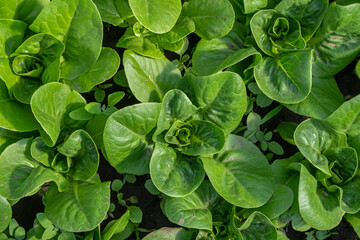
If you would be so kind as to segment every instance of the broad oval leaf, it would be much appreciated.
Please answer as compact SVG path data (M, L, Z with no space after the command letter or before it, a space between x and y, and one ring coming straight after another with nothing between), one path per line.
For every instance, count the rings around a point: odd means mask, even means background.
M253 208L262 206L270 199L275 189L275 180L269 164L267 160L257 147L243 137L233 135L229 135L226 140L225 146L218 155L217 159L203 158L202 159L206 173L215 189L224 199L233 204L245 208Z
M114 76L118 69L120 65L120 58L116 51L111 48L103 47L99 57L94 65L90 67L90 69L85 73L74 79L70 80L64 80L64 82L72 88L81 93L85 92L89 92L92 88L104 82Z
M165 213L169 220L174 223L184 227L207 230L211 231L213 226L211 210L211 206L216 200L219 196L218 195L209 182L206 179L195 191L185 197L177 198L170 197L166 199L165 208Z
M195 33L201 37L209 40L215 38L220 38L225 36L232 29L235 19L235 13L231 4L228 0L190 0L183 5L183 14L191 18L195 23Z
M265 95L274 100L279 102L289 104L301 102L309 95L311 88L311 50L299 50L292 52L284 53L275 58L266 57L255 67L254 76L259 87Z
M83 130L77 130L71 134L63 144L57 148L58 152L72 159L72 165L70 169L66 174L70 176L75 180L81 180L85 181L92 177L96 174L99 164L99 156L97 148L94 142L89 134Z
M178 239L185 240L191 240L192 238L193 233L182 228L161 228L150 233L143 238L143 240L174 240Z
M313 64L313 75L317 77L326 78L333 76L349 64L360 52L360 4L358 3L345 6L337 5L336 3L332 3L327 9L321 25L313 37L308 43L309 46L313 48L316 55Z
M355 179L355 180L348 183L342 186L341 187L341 188L343 192L341 200L341 207L344 211L348 213L353 214L357 213L360 209L360 181L359 179Z
M61 77L70 80L75 78L89 70L92 65L94 65L101 52L102 38L102 30L103 30L101 18L95 4L90 0L52 0L41 12L30 26L29 28L33 31L38 33L43 32L54 36L61 40L65 45L65 50L63 56L63 60L61 64ZM62 18L58 18L58 16L62 16Z
M182 9L181 0L129 0L129 4L135 16L140 23L151 31L159 34L169 32L173 28L179 17Z
M43 130L42 136L44 141L47 145L51 147L55 145L59 136L61 128L66 125L68 116L71 111L78 108L83 107L86 103L85 99L78 93L70 89L70 87L64 84L58 83L49 83L42 86L37 90L36 90L31 99L30 104L33 113L35 117L40 124Z
M93 117L93 118L89 120L86 126L86 130L94 141L95 142L98 149L103 149L104 147L103 138L103 134L106 122L109 116L106 115L102 113L103 114L98 114Z
M0 195L0 233L4 231L7 227L9 224L12 217L12 211L11 207L9 203L5 198Z
M149 172L149 163L152 153L152 145L150 145L146 137L155 127L157 122L160 110L161 104L155 103L144 103L140 104L129 106L116 112L109 117L106 123L104 131L104 146L109 163L120 173L128 173L142 175Z
M206 120L214 123L227 133L233 131L239 124L245 111L247 103L247 98L245 85L241 78L238 74L231 72L222 72L224 73L219 73L208 76L199 77L189 74L187 75L178 82L178 87L183 90L195 106L199 108L198 113L204 121Z
M329 168L329 162L327 158L322 154L326 149L344 147L347 145L347 140L346 135L340 132L335 131L327 122L319 120L312 118L314 119L309 119L301 123L296 129L294 134L294 138L296 145L304 156L308 160L317 168L329 176L331 175Z
M181 78L181 74L179 70L169 60L165 58L153 59L137 55L137 54L131 51L127 50L124 54L124 63L125 73L128 80L130 89L138 100L142 102L161 102L165 94L170 90L174 88L177 81Z
M50 185L47 194L45 205L45 215L53 224L63 230L71 232L80 232L89 231L97 227L105 218L110 205L110 182L97 183L79 182L74 181L67 191L59 192L54 184Z
M312 85L310 94L302 101L296 104L286 104L285 106L295 113L302 115L319 119L324 119L328 117L332 113L343 103L344 103L344 99L338 87L334 78L324 79L313 77L312 80Z
M0 127L11 131L22 132L29 132L37 129L40 127L33 114L29 106L19 102L11 99L8 94L8 90L4 82L0 80Z
M150 161L150 176L155 186L162 192L169 196L176 197L182 197L189 194L199 187L204 178L205 174L204 170L198 158L184 155L178 153L171 148L161 143L156 143L155 148Z
M321 230L328 230L333 228L339 224L342 218L345 213L340 207L340 203L338 197L335 192L329 192L324 188L318 185L318 183L314 177L308 171L305 166L301 165L300 177L299 184L299 198L298 196L300 214L307 224L316 229Z
M66 179L62 177L62 175L48 168L43 167L31 159L30 152L31 139L23 139L7 147L0 156L0 170L3 174L0 175L0 195L10 200L17 200L23 197L32 195L37 192L42 185L46 182L54 181L62 191L66 188L67 183Z

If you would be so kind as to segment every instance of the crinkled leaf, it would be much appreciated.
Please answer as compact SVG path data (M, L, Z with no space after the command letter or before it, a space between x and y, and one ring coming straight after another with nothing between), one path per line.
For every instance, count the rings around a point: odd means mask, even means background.
M151 31L159 34L169 32L173 28L179 17L182 9L181 0L129 0L130 6L135 16L140 23Z
M256 13L252 18L250 22L251 31L257 44L262 51L268 55L274 57L280 53L285 52L297 50L304 49L306 44L304 40L301 35L300 23L296 20L288 19L284 17L278 12L272 9L266 10L261 10Z
M151 178L155 186L162 192L169 196L176 197L182 197L189 194L199 187L204 178L205 174L204 170L198 158L184 155L176 152L171 148L161 143L156 143L155 148L150 161L150 172Z
M198 113L202 119L215 123L227 133L233 131L239 124L244 114L247 103L247 99L245 86L241 78L238 74L231 72L224 72L208 76L199 77L189 74L184 77L179 83L179 88L183 90L191 100L196 107L199 107Z
M110 205L110 182L97 183L81 182L76 182L74 181L69 189L60 193L53 184L48 188L45 206L45 214L50 221L56 226L63 230L70 232L80 232L89 231L93 229L105 219Z
M63 56L63 60L61 64L61 77L70 80L75 78L89 70L92 65L94 65L101 52L102 38L102 30L103 30L101 18L95 4L90 0L52 0L41 12L30 27L31 30L38 33L41 32L50 34L61 40L65 45L65 50ZM57 16L63 16L60 18Z
M344 99L338 87L334 78L323 79L314 77L312 79L312 85L310 93L304 100L296 104L286 104L285 106L295 113L302 115L319 119L325 119L333 112L343 103L344 103Z
M120 64L120 58L116 51L110 48L103 47L100 55L96 62L87 72L76 78L71 80L65 80L64 82L72 88L81 93L85 92L89 92L92 88L104 82L114 76L117 71Z
M276 101L289 104L303 101L310 93L312 80L311 77L311 50L299 50L297 51L284 53L275 58L266 57L257 65L256 65L254 74L257 83L262 92L270 98Z
M212 218L211 207L219 196L218 195L209 182L205 180L195 191L185 197L177 198L170 197L166 199L165 208L165 213L169 220L174 223L184 227L207 230L212 231Z
M71 134L67 140L60 146L57 149L60 153L68 157L72 158L72 165L67 175L71 176L75 180L86 180L90 178L96 174L99 164L99 155L95 144L91 137L88 133L83 130L77 130Z
M318 184L317 180L309 173L305 166L301 165L300 177L299 184L299 198L298 196L300 214L303 218L307 224L316 229L321 230L328 230L333 228L339 224L345 212L340 208L340 203L336 192L329 192L324 188Z
M250 208L259 207L265 204L271 197L275 188L274 176L267 160L257 147L243 137L233 135L229 135L226 140L225 146L218 155L217 159L203 158L202 159L206 173L217 192L226 200L234 205L246 208Z
M170 90L174 88L176 83L181 77L180 71L166 58L154 59L149 58L137 55L133 52L128 50L124 54L124 66L127 79L128 79L130 88L137 99L142 102L161 102L165 94Z
M15 200L19 199L23 197L32 195L36 193L44 183L52 181L56 182L60 189L64 190L66 188L67 182L61 175L50 169L41 166L31 158L30 151L31 139L23 139L7 147L0 156L0 172L4 174L0 174L0 195L8 199Z
M277 5L275 9L282 14L288 18L294 19L298 20L301 26L301 32L302 36L306 41L310 39L320 25L325 14L328 4L328 0L283 0Z
M347 141L346 135L340 132L335 131L327 122L319 120L312 118L301 123L297 128L294 134L294 137L296 145L304 156L308 160L317 168L329 176L331 175L329 168L329 161L323 153L326 149L332 148L343 147L347 145L346 141Z
M313 75L317 77L326 78L333 76L345 67L359 54L360 50L360 5L359 3L342 6L332 3L327 9L321 25L313 37L307 44L315 50L315 57L312 68L313 68Z
M73 110L83 107L86 103L85 99L78 93L70 89L70 87L64 84L58 83L49 83L42 86L37 90L36 90L31 99L30 105L35 117L40 124L43 130L42 135L44 141L47 145L51 147L55 145L56 143L62 127L68 124L70 120L69 113Z
M104 131L104 145L109 163L120 173L129 173L141 175L149 172L149 166L148 166L152 153L152 148L145 136L152 131L156 125L160 110L160 104L154 103L144 103L126 107L112 114L107 121Z
M225 36L232 29L235 19L235 13L230 2L227 0L190 0L183 5L183 14L191 18L195 23L195 33L201 37L209 40L215 38L220 38Z

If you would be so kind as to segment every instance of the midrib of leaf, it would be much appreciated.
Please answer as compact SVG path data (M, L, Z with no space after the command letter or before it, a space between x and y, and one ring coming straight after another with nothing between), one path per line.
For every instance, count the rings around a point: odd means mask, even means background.
M72 182L74 196L78 205L81 212L82 212L86 219L89 225L93 224L90 221L88 216L84 210L83 212L83 205L81 203L78 193L78 183L74 181L73 180L73 184Z

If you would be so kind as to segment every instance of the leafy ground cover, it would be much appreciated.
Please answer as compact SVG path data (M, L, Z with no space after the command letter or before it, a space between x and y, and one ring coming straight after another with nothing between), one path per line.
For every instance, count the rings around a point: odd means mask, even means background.
M357 239L360 232L359 128L360 98L360 65L357 58L360 52L360 3L350 0L331 1L323 0L260 0L256 1L220 0L145 0L26 0L10 1L0 0L0 194L0 239L107 239L168 239Z

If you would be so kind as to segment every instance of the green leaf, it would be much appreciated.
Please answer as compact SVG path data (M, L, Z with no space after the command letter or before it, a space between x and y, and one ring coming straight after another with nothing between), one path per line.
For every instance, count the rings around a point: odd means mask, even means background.
M101 102L105 99L105 95L106 95L105 91L101 89L97 89L94 93L94 97L96 101L100 103Z
M106 22L116 26L124 22L124 20L120 15L120 14L117 10L116 4L114 0L93 0L93 1L96 5L97 9L98 9L101 16L103 22ZM124 2L126 1L120 0Z
M229 135L226 140L225 146L224 147L215 160L210 158L202 158L206 173L215 189L224 199L233 204L245 208L250 208L259 207L267 202L271 197L275 188L274 176L267 160L257 147L243 137L233 135Z
M85 107L84 107L86 111L92 114L101 114L102 110L101 112L101 104L97 102L91 102L87 104L86 103Z
M355 72L359 79L360 77L360 61L358 61L355 68Z
M15 51L18 46L22 43L25 31L27 27L27 26L24 22L11 19L11 17L8 18L10 19L0 19L0 31L2 35L0 39L0 59L5 58ZM2 14L4 7L0 9L0 14L2 18L6 18L7 17ZM0 70L0 78L1 78L5 81L7 81L4 77L2 72ZM5 0L1 0L2 3Z
M164 144L157 142L150 161L150 175L153 182L157 189L169 196L176 197L181 197L189 194L199 187L204 178L205 174L204 170L198 158L184 155L176 152L170 147L168 147Z
M105 240L111 240L113 236L116 232L117 233L123 232L129 221L130 215L131 214L129 210L127 210L118 220L114 220L108 223L108 224L104 229L101 234L102 238L100 239Z
M130 6L136 18L140 23L151 31L159 34L169 32L173 28L179 17L182 9L181 0L148 0L144 1L140 0L129 0Z
M126 77L124 69L120 69L122 70L119 70L117 74L113 77L114 82L118 85L124 87L129 87L128 82L126 78Z
M76 238L74 234L72 233L63 231L58 237L58 240L76 240Z
M43 130L41 133L44 141L47 145L51 147L55 145L60 134L61 128L71 123L68 116L71 111L78 108L83 107L86 103L85 99L78 93L70 89L67 85L59 83L49 83L42 86L37 90L36 90L31 99L30 105L35 117L40 124Z
M129 220L134 223L141 223L142 221L143 214L140 208L136 206L129 206L128 208L130 212L130 215Z
M0 127L11 131L22 132L27 132L35 130L39 128L39 124L36 120L29 106L21 103L17 101L11 99L8 94L8 90L5 84L0 80Z
M149 172L149 168L148 164L152 154L152 145L150 145L146 139L146 135L150 133L155 128L160 110L160 104L156 103L144 103L126 107L112 114L107 121L104 131L104 145L109 163L120 173L129 173L141 175Z
M288 104L301 102L303 100L309 95L311 88L311 50L300 50L298 51L284 53L275 58L265 57L255 68L254 76L259 87L265 95L274 100L279 102Z
M98 149L103 149L104 147L103 138L103 134L106 122L108 118L108 116L104 114L97 114L99 115L95 115L91 120L89 120L86 126L86 130L90 135L94 142L95 142Z
M140 56L131 51L127 50L124 54L124 63L125 73L128 80L130 88L137 99L142 102L161 102L165 94L170 90L174 88L176 83L181 77L181 73L168 59L164 58L156 59L152 59Z
M292 205L294 197L292 190L288 187L285 185L280 184L276 185L275 190L272 196L266 204L258 208L246 210L246 211L242 213L245 218L248 218L253 212L257 211L262 213L270 219L274 219L278 217L289 209Z
M350 224L353 228L357 235L360 236L360 213L356 213L358 214L345 214L345 218Z
M3 232L8 226L12 217L12 211L11 207L9 203L5 198L0 195L0 232Z
M93 114L88 112L88 111L84 110L86 109L82 107L83 108L79 108L75 110L74 110L71 112L69 114L70 117L75 120L84 121L89 120L93 118Z
M235 19L235 13L230 2L227 0L191 0L183 4L183 14L191 18L195 23L195 33L201 37L209 40L215 38L220 38L225 36L232 29Z
M190 127L189 145L181 146L177 149L181 152L186 155L190 155L194 156L199 155L209 155L217 153L222 149L225 143L225 135L223 131L218 127L214 124L210 122L199 120L193 120L188 123ZM165 138L168 136L166 134Z
M358 212L360 209L360 185L359 178L355 180L350 182L342 186L341 187L343 191L343 194L341 200L341 208L348 213L354 214Z
M88 71L91 66L95 64L101 52L102 38L102 23L100 15L94 3L90 0L52 0L41 12L29 28L33 31L38 33L40 32L47 33L56 37L62 41L65 45L64 60L61 64L61 77L67 79L71 80ZM62 18L58 18L59 15L63 16Z
M347 140L346 135L340 132L334 130L331 125L324 121L318 120L313 118L305 121L300 124L297 128L294 134L294 138L296 145L299 149L302 154L317 168L329 176L331 175L329 168L329 162L327 158L323 154L324 150L331 148L344 147L348 144L346 142Z
M121 91L117 91L119 92L115 92L108 95L108 104L109 106L113 106L117 104L125 95L125 93Z
M32 136L33 133L20 133L11 131L1 128L0 129L0 155L6 147L24 138L26 138Z
M276 10L288 18L295 19L299 21L301 28L301 34L303 38L307 41L311 38L320 25L325 14L328 4L328 0L283 0L275 7L275 11Z
M280 123L277 127L277 129L281 137L287 142L293 145L295 145L294 137L294 133L298 125L297 123L293 122L280 122Z
M162 50L152 41L149 38L136 36L132 28L127 28L125 32L119 40L116 46L122 48L126 49L131 50L141 55L153 58L164 58L164 55Z
M312 79L312 85L310 94L302 101L296 104L286 104L285 106L295 113L302 115L319 119L325 119L333 112L343 103L344 103L344 99L333 77L327 79L323 79L314 77Z
M69 137L62 145L57 148L58 152L72 159L72 165L67 175L71 176L75 180L87 180L96 174L99 164L99 155L95 144L90 135L85 131L80 129L73 132Z
M67 182L65 178L61 174L57 173L49 168L42 167L31 158L30 151L31 139L23 139L7 147L0 155L0 172L5 173L0 175L0 195L9 200L16 200L26 196L29 196L35 194L45 182L54 181L62 191L66 188Z
M214 123L227 133L228 133L236 129L242 118L246 108L247 103L246 88L241 78L238 74L231 72L224 72L202 77L196 77L190 74L186 75L179 83L179 88L182 89L191 100L194 105L199 108L198 113L202 119Z
M307 224L316 229L321 230L328 230L333 228L339 224L345 212L340 208L340 203L337 194L333 192L328 192L326 189L319 186L315 178L308 171L305 166L301 165L300 177L299 184L299 197L298 197L300 213L303 218Z
M243 239L245 240L258 239L277 240L277 233L276 229L270 220L263 214L259 212L254 212L244 223L240 223L238 227L236 222L235 221L235 226L240 233Z
M2 8L0 8L0 16L2 16L2 18L9 19L13 19L20 20L27 23L27 24L31 24L40 12L50 1L48 0L20 0L12 1L0 0L0 6L2 6Z
M48 167L50 167L55 157L54 149L49 147L46 145L41 137L37 137L32 141L30 149L31 157L35 159L37 161Z
M143 240L174 240L178 239L185 240L191 240L192 238L193 233L182 228L160 228L162 229L155 230L155 231L150 233L143 238Z
M283 155L284 154L284 150L280 144L274 141L272 141L268 143L269 150L275 154L279 155Z
M183 227L208 230L211 231L213 223L212 222L211 204L213 204L219 196L218 195L209 182L205 180L199 187L196 191L184 197L176 198L170 197L166 199L165 208L165 213L170 221Z
M52 184L48 190L45 205L45 214L50 221L56 226L69 232L80 232L89 231L97 227L105 218L110 205L110 182L97 183L81 182L76 182L74 181L69 189L62 192L58 192L56 187Z
M321 26L319 28L312 39L307 44L315 50L315 56L312 68L313 68L313 75L317 77L326 78L333 76L349 64L360 52L360 15L358 14L360 10L360 4L358 3L345 6L341 6L333 2L327 9Z
M64 80L64 82L72 88L81 93L85 92L89 92L94 86L101 84L115 75L120 65L120 58L116 51L111 48L103 47L99 57L93 66L91 66L89 70L85 73L74 79L70 80Z
M360 126L360 95L354 97L348 101L344 103L334 112L325 120L329 123L330 123L333 128L338 131L345 133L350 139L353 138L357 137L360 133L359 124Z
M268 55L274 57L283 52L293 51L298 50L304 49L306 45L305 41L301 35L301 30L299 22L296 20L286 18L276 11L277 10L270 9L258 11L251 19L250 23L251 31L257 44L262 51Z
M156 187L153 183L151 179L147 179L149 180L146 180L144 187L145 185L145 187L148 191L150 193L153 195L157 195L161 193Z
M117 192L119 192L123 186L123 182L119 179L115 179L111 184L111 190Z
M37 213L36 215L36 219L40 224L43 228L49 228L53 229L54 227L50 220L46 217L44 213Z
M193 65L193 73L199 76L203 76L213 74L225 69L236 64L240 62L254 61L254 65L260 61L261 57L260 53L253 48L244 48L243 42L241 38L241 34L236 31L238 29L233 29L229 34L222 38L215 38L211 40L201 39L197 45L193 57L192 61ZM238 28L241 27L235 24L234 28Z

